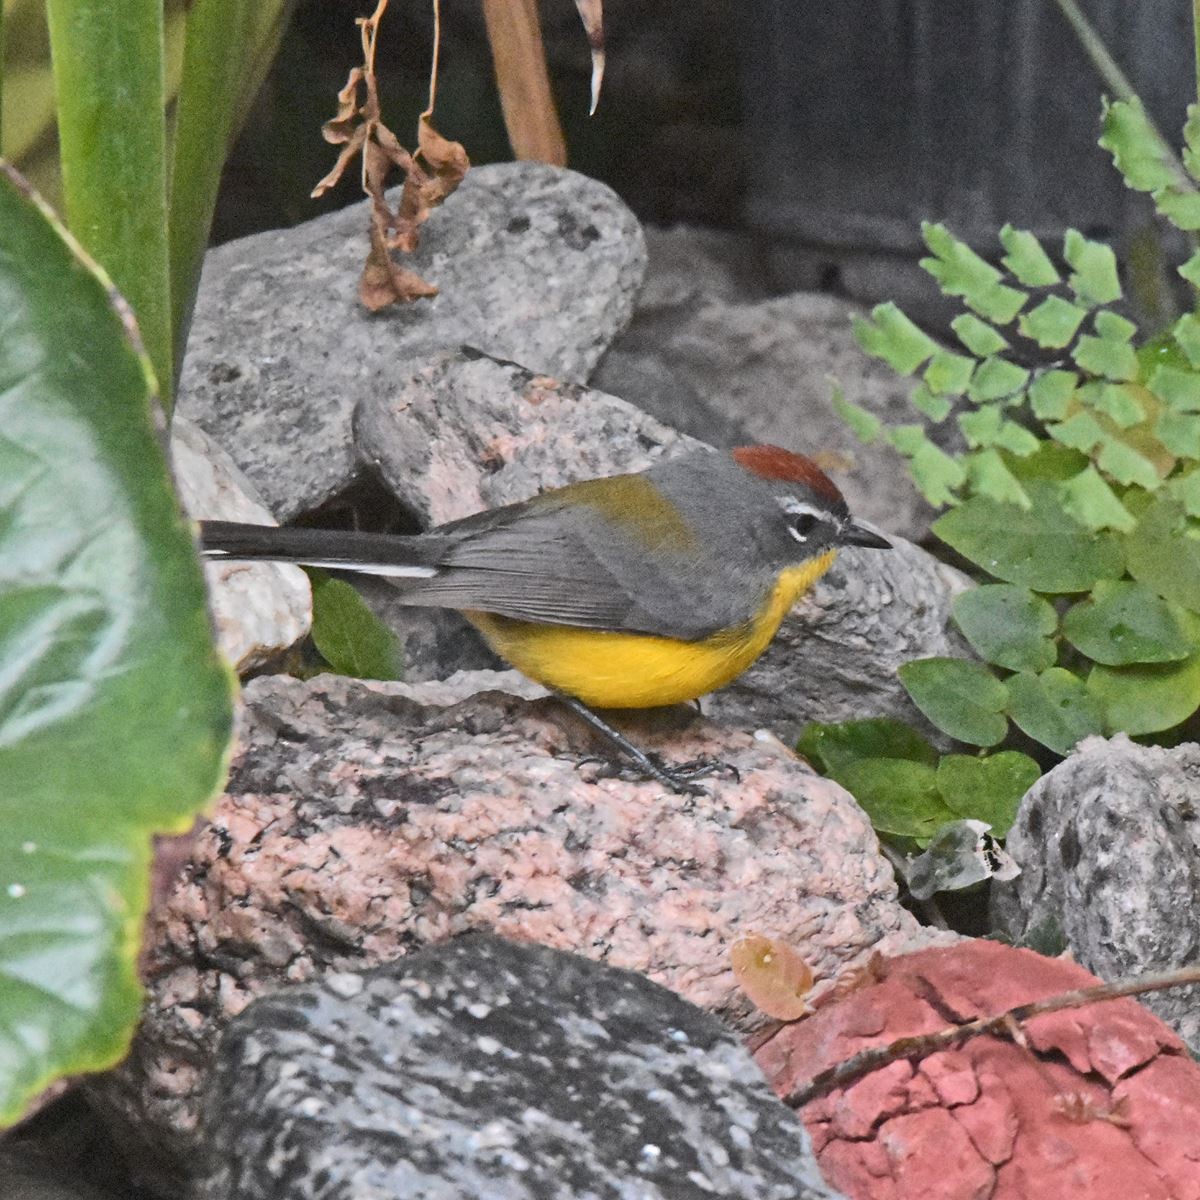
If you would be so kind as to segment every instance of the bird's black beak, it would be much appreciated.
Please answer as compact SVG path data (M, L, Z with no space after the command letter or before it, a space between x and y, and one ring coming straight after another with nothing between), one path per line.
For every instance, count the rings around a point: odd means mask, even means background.
M840 531L839 540L842 545L879 549L887 549L892 548L892 543L882 536L857 524L851 523L842 527Z

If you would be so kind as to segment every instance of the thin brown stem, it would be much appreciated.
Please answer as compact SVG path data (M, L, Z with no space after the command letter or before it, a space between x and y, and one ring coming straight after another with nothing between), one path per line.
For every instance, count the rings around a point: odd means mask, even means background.
M783 1099L789 1105L797 1109L839 1088L843 1088L888 1064L905 1059L918 1058L984 1034L1018 1040L1021 1023L1036 1016L1092 1003L1153 992L1200 982L1200 964L1187 967L1084 988L1020 1005L999 1014L983 1017L929 1034L903 1038L883 1046L872 1047L818 1074L805 1084L792 1090Z

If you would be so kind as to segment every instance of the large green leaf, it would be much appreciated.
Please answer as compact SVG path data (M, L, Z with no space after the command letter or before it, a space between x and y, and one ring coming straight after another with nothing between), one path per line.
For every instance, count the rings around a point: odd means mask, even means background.
M947 755L940 760L937 770L937 783L940 794L949 808L959 816L983 821L990 825L995 836L1001 838L1007 836L1015 818L1021 800L1041 774L1038 764L1028 756L1014 751L1003 751L981 758L963 755Z
M1109 666L1182 660L1200 648L1200 620L1181 607L1163 599L1142 583L1126 581L1099 581L1091 596L1068 610L1063 619L1063 634L1067 640L1090 659Z
M1008 711L1015 723L1030 737L1061 755L1067 755L1082 737L1103 732L1101 707L1086 691L1082 680L1064 668L1053 667L1037 675L1023 671L1006 679L1009 699Z
M1098 579L1120 577L1123 565L1120 543L1113 534L1091 532L1076 522L1064 509L1058 486L1048 480L1031 480L1023 484L1033 505L1028 510L978 495L936 520L932 530L945 542L999 579L1045 593L1068 593L1089 590Z
M889 718L867 718L839 723L810 723L803 728L797 741L797 751L825 774L837 779L840 771L852 763L867 758L905 759L933 766L937 761L937 752L922 735L905 723Z
M946 822L954 819L954 814L943 801L937 787L937 774L933 765L908 759L868 758L848 764L839 774L838 780L855 798L868 815L874 828L879 832L922 840L929 838Z
M14 1120L26 1100L57 1075L108 1066L124 1052L137 1015L139 996L135 964L147 893L151 834L186 829L222 779L231 721L231 679L215 652L189 527L176 503L163 454L149 366L127 313L108 283L82 260L50 213L6 169L0 182L0 1122Z
M334 578L321 570L311 568L308 572L312 586L313 606L312 639L319 653L336 673L356 678L383 680L402 679L402 653L398 639L367 605L356 589L344 580Z
M1095 666L1088 676L1087 691L1102 707L1107 732L1123 732L1133 735L1155 733L1172 728L1188 718L1200 707L1200 653L1181 661L1161 664L1118 667Z

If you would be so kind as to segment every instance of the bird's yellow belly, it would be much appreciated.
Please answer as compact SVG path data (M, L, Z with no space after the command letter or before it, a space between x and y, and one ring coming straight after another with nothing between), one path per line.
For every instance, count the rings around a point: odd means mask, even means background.
M661 706L689 701L723 686L743 672L765 650L791 606L832 563L836 553L832 551L807 564L782 572L764 608L746 624L694 642L649 635L526 622L477 611L466 614L502 658L533 680L599 708L632 708Z

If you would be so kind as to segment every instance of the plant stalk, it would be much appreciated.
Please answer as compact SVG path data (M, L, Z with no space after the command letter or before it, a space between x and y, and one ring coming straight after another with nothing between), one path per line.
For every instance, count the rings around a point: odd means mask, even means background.
M65 209L69 228L104 269L133 308L165 402L168 408L173 380L167 237L164 41L163 0L46 0L56 94Z

